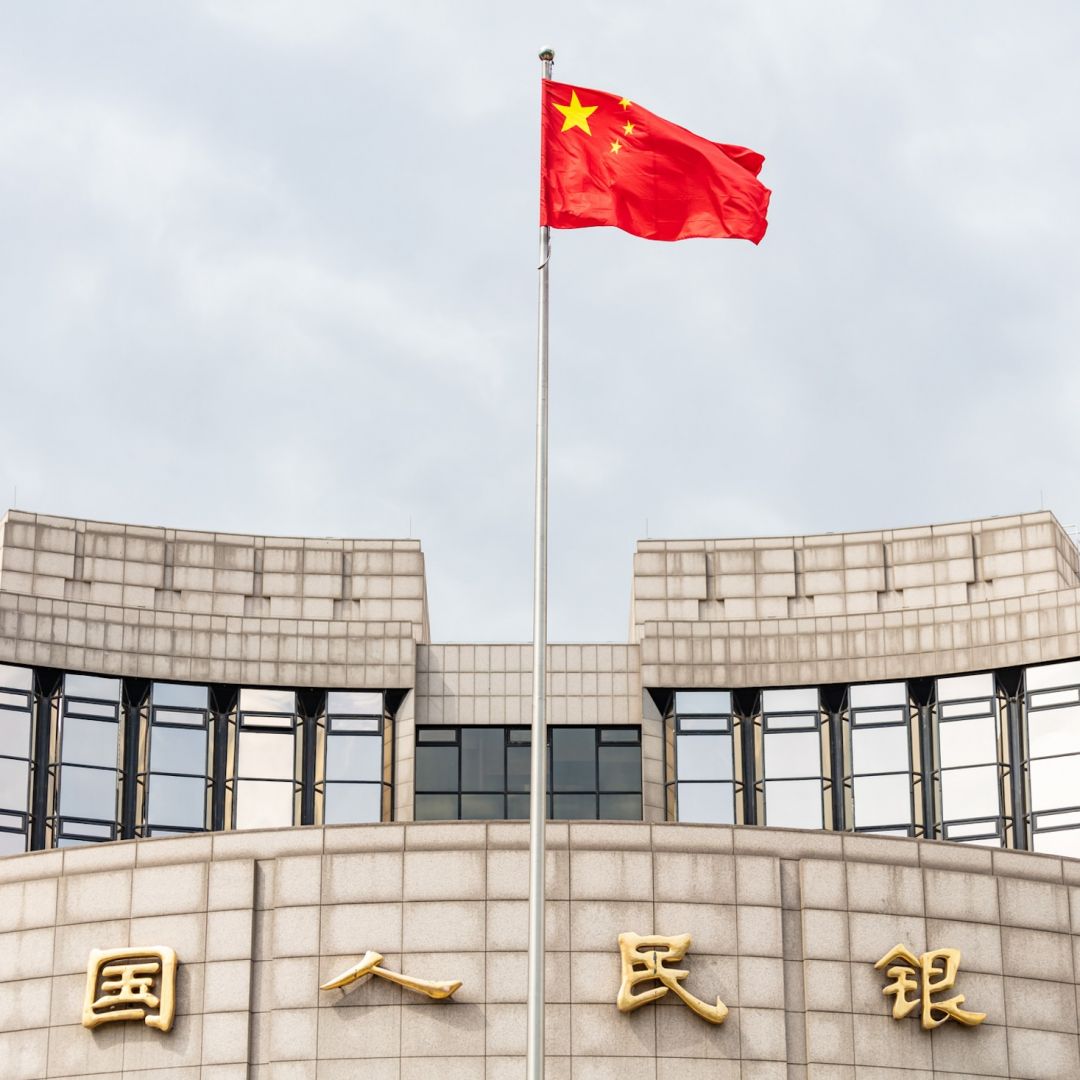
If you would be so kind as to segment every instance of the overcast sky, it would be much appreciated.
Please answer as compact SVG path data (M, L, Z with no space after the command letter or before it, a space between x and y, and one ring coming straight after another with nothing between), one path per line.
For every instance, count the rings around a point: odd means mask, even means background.
M651 243L607 228L556 232L551 265L551 637L556 640L626 640L633 545L639 538L807 533L921 524L1051 507L1067 525L1080 520L1080 266L1079 11L1074 3L922 2L582 2L537 4L336 0L209 0L164 4L95 1L0 5L0 504L46 513L221 531L421 538L426 555L434 640L527 640L531 631L539 48L556 48L556 79L620 93L695 132L764 152L763 180L774 192L766 240Z

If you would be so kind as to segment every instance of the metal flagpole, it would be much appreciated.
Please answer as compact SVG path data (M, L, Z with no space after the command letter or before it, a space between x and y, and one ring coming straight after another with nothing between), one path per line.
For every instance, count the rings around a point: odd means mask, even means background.
M527 1080L544 1080L545 859L546 786L546 735L545 712L546 678L547 592L548 430L548 267L550 256L550 229L541 225L539 240L539 276L537 362L537 403L534 556L533 669L531 741L529 903L527 1018ZM554 51L547 49L540 53L542 79L551 80Z

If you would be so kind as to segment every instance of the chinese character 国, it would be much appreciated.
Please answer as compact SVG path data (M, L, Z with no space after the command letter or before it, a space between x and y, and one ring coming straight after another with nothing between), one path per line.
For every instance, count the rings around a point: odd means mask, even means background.
M947 948L926 952L917 957L903 945L897 945L874 965L877 970L887 967L886 974L893 982L882 990L883 994L895 996L892 1011L894 1019L904 1019L921 1006L921 1025L926 1030L934 1029L950 1018L968 1026L980 1025L985 1019L987 1014L967 1011L959 1007L966 999L962 993L945 1000L934 1000L934 996L953 988L957 977L961 957L960 950ZM908 997L909 993L918 992L918 997Z
M711 1023L720 1024L726 1019L728 1012L726 1005L718 998L715 1006L701 1000L688 992L680 983L689 975L687 970L664 966L668 961L675 962L682 960L691 945L690 934L671 936L642 936L632 933L623 933L618 936L622 966L622 982L618 993L617 1004L620 1011L629 1012L659 998L672 991L695 1013ZM660 983L635 994L632 989L641 983L650 981Z
M175 980L178 963L175 951L167 945L104 950L92 949L89 955L82 1021L83 1027L92 1028L109 1021L144 1020L146 1025L166 1032L171 1029L175 1013Z

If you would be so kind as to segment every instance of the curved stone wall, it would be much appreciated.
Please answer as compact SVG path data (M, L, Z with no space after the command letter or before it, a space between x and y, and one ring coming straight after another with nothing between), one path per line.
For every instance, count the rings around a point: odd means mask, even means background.
M749 828L585 823L548 826L548 1071L553 1080L706 1080L807 1078L1072 1077L1079 1075L1076 963L1080 950L1080 863L1051 857L910 840ZM5 1078L122 1077L156 1080L377 1077L381 1080L520 1080L524 1073L527 828L522 824L368 825L219 834L42 852L0 860L0 1054ZM90 948L171 945L180 957L176 1025L166 1034L135 1022L109 1022L91 1031L79 1025ZM951 946L963 954L955 988L987 1021L970 1029L952 1021L925 1032L915 1017L894 1021L876 962L899 943L921 952ZM731 1013L719 1027L696 1016L672 995L625 1015L614 1005L620 982L619 933L692 935L685 988L707 1002L722 997ZM438 1003L374 978L334 992L318 989L370 949L383 953L385 967L420 978L464 982L452 1001Z

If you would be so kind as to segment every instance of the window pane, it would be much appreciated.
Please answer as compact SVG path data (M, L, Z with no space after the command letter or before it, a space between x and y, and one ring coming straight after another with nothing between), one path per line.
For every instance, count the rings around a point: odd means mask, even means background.
M418 730L418 741L429 743L441 742L450 743L457 743L457 728L422 728Z
M380 736L336 736L330 735L326 744L326 780L353 780L378 781L382 779L383 759L383 743Z
M675 710L679 715L688 714L706 714L710 715L721 714L729 714L731 710L731 693L726 691L677 691L675 697Z
M996 722L992 717L966 720L942 722L938 725L939 735L940 762L942 767L949 767L997 762Z
M905 723L907 719L906 709L898 708L864 709L853 710L851 715L852 723L861 726L871 726L891 724L900 725Z
M332 715L329 719L329 728L332 733L378 733L381 729L382 718L375 716L352 717Z
M0 664L0 686L16 690L31 691L33 681L31 668L22 667Z
M854 778L853 785L855 828L862 828L911 823L911 785L907 773L901 775Z
M152 687L152 704L156 707L174 707L207 710L209 702L208 688L204 686L186 684L164 683L154 683Z
M599 791L604 792L639 792L641 788L641 771L640 750L639 746L600 745L598 756Z
M1034 834L1034 850L1038 852L1076 858L1080 858L1080 830L1065 830L1057 832L1039 833Z
M627 793L613 794L600 793L599 798L598 818L602 820L622 820L641 821L641 795Z
M503 791L505 784L504 754L505 746L505 735L503 727L491 728L466 728L461 730L461 786L463 791ZM464 817L465 803L463 799L462 810Z
M202 829L205 825L206 781L201 778L150 775L149 780L149 791L147 817L150 824Z
M416 794L415 799L415 814L416 820L456 820L458 815L457 796L450 794Z
M994 680L992 674L984 674L942 678L937 680L937 696L939 701L952 701L983 697L988 698L994 696Z
M794 731L810 729L817 730L819 716L815 713L792 715L782 715L768 714L765 718L765 731L784 731L789 730Z
M14 756L30 756L31 718L29 712L20 712L5 710L0 710L0 753L5 753Z
M382 787L378 784L331 784L326 785L324 805L324 819L326 824L377 822L381 820Z
M852 708L895 705L907 705L906 683L893 683L865 684L852 685L849 689L849 700Z
M730 824L734 824L734 786L729 783L681 783L677 785L678 817L679 822Z
M107 701L116 702L120 701L121 687L121 680L82 675L68 674L64 676L64 695L69 696L82 697Z
M1027 668L1025 674L1026 687L1028 691L1065 686L1080 684L1080 660L1061 663L1035 666Z
M592 794L555 794L552 798L552 819L558 820L581 819L595 819L597 815L596 797Z
M628 743L636 745L640 742L640 737L638 729L629 727L623 728L599 728L599 734L601 743Z
M382 694L377 692L331 691L328 694L327 710L328 714L336 714L375 716L381 717L383 713L383 705Z
M1028 723L1030 756L1037 757L1063 753L1080 752L1080 707L1067 707L1058 709L1042 710L1030 710L1028 714Z
M156 724L167 724L188 727L205 727L207 722L207 713L203 711L183 711L154 707L152 720Z
M677 735L676 743L678 779L682 781L697 780L732 780L732 737L724 735Z
M956 820L996 816L1000 813L997 771L996 766L981 767L943 771L941 778L942 809L944 820Z
M677 731L682 732L715 732L726 733L730 732L731 723L730 718L725 716L713 717L689 717L680 715L677 719Z
M237 783L235 820L237 829L276 827L293 825L294 790L292 783L242 780Z
M504 819L504 796L500 794L461 794L461 820L467 820Z
M796 781L768 782L764 783L766 820L767 825L819 829L823 827L822 788L820 780L800 780Z
M0 832L0 856L16 854L22 853L26 851L26 839L25 835L18 833L4 832Z
M81 764L98 765L115 768L117 764L118 746L118 725L110 722L102 722L72 717L65 717L62 726L62 744L61 761Z
M287 713L291 714L295 712L295 692L286 690L273 690L258 688L241 688L239 695L239 706L241 711L248 712Z
M764 734L764 747L765 778L771 779L820 775L821 763L820 734L816 731L802 733Z
M152 771L204 775L207 771L207 735L204 729L189 730L155 726L151 728L150 743L150 767Z
M521 820L528 819L530 814L529 799L528 795L518 794L509 794L507 797L507 819Z
M27 761L0 757L0 807L7 810L17 810L23 812L28 811L30 769Z
M115 820L116 806L116 771L109 769L94 769L66 765L61 769L59 810L63 816L96 818L111 821Z
M594 728L575 729L571 728L556 728L551 731L553 790L558 792L595 791L596 783L596 737ZM595 816L595 803L588 815L555 814L556 817Z
M785 712L808 711L816 713L818 709L818 693L816 688L798 688L796 689L776 689L763 691L762 699L764 712Z
M885 728L853 729L851 733L852 761L853 772L861 774L866 773L907 771L909 767L908 752L908 735L906 727Z
M458 750L456 746L416 746L416 785L418 791L445 791L456 792L458 788Z
M530 746L512 745L507 748L506 756L507 764L507 790L511 792L528 792L530 788Z
M1031 761L1030 768L1031 808L1035 811L1080 805L1080 758L1072 756Z
M238 776L281 779L292 779L294 770L294 749L292 733L284 734L248 731L241 731L239 735L239 745Z

